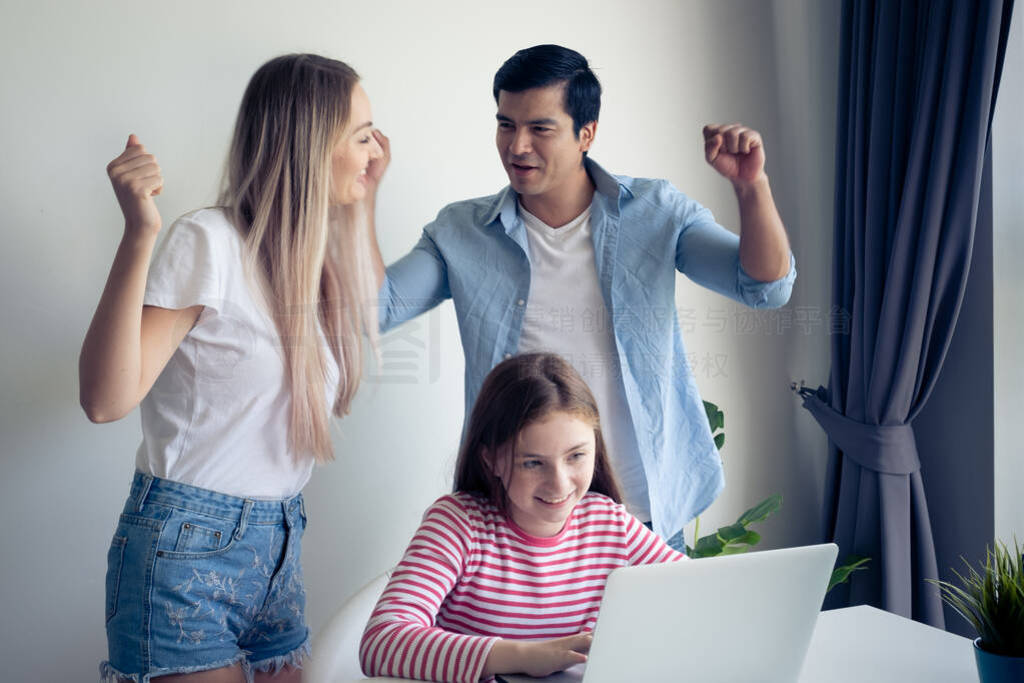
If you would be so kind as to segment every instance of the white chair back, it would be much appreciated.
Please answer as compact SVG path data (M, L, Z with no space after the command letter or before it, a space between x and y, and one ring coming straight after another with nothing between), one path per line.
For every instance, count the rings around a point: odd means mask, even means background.
M392 573L389 569L367 583L345 602L313 639L311 660L303 667L303 683L347 683L364 679L358 657L360 641L367 622Z

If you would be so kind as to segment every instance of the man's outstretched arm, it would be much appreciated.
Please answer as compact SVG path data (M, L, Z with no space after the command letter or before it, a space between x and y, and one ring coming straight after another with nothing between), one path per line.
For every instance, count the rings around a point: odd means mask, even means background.
M384 332L432 308L449 296L445 263L434 243L425 231L420 240L409 254L386 269L379 248L375 223L377 189L391 159L390 140L378 130L373 130L373 135L382 152L380 156L371 161L366 171L367 191L362 207L366 215L367 237L372 267L379 291L379 312L380 332Z

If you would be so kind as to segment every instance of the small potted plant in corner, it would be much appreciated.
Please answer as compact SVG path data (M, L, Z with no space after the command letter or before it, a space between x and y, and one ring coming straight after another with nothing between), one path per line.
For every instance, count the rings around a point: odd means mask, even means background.
M942 599L972 624L978 635L974 642L974 650L979 676L982 683L1007 683L1024 681L1024 560L1020 546L1015 539L1012 553L1003 543L996 542L994 549L986 549L986 559L979 571L964 559L968 571L965 576L953 570L960 584L943 581L933 581L940 587Z

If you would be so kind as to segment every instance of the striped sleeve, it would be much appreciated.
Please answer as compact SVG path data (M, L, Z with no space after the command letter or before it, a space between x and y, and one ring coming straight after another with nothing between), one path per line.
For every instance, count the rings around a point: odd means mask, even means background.
M366 676L390 676L448 683L476 683L480 679L485 661L496 638L459 634L436 627L435 621L442 603L463 572L471 541L472 533L464 508L452 496L444 496L430 507L371 615L360 644L360 664Z
M626 548L629 565L655 564L689 559L686 555L677 551L670 547L657 535L632 515L627 514L625 534L626 538Z

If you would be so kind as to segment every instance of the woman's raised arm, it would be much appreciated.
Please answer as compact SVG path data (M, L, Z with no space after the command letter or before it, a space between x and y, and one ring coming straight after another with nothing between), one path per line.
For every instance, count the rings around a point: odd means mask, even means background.
M143 306L148 267L162 222L153 197L162 191L163 179L155 157L146 151L134 134L129 137L125 150L107 166L107 171L125 219L124 234L115 256L106 284L83 344L79 361L80 403L92 422L107 422L119 419L135 408L146 394L170 357L197 319L203 307L198 305L179 311Z

